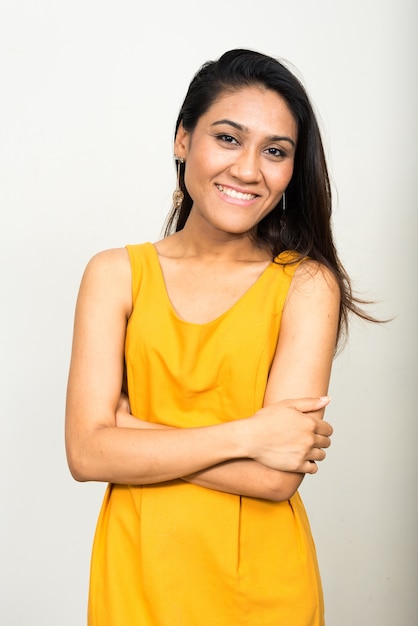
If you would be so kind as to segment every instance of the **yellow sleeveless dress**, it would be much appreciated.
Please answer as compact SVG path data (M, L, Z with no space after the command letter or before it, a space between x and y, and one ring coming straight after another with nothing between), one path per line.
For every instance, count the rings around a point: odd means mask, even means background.
M176 480L144 486L108 485L97 527L92 556L89 603L89 626L323 626L323 601L314 545L305 511L298 492L288 501L278 503L215 491ZM268 376L278 339L282 309L295 267L271 263L250 289L226 313L205 325L185 322L176 315L169 301L156 250L151 243L127 246L132 268L134 308L128 324L126 342L126 362L129 396L133 414L143 419L179 427L210 425L251 415L262 406Z

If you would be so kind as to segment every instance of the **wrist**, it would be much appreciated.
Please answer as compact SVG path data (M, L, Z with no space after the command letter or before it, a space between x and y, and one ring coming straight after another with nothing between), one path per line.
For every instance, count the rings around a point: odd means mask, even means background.
M250 418L241 418L243 419L234 420L224 424L225 430L227 434L223 433L223 440L227 447L228 459L234 460L247 458L248 459L252 459L253 448L251 444L252 439L249 426Z

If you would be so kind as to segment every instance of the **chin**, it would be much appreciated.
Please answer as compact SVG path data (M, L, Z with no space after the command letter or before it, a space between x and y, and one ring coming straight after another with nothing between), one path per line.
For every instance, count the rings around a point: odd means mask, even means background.
M243 237L250 234L250 233L254 227L252 226L248 227L244 227L230 224L231 225L226 225L218 226L217 229L220 232L230 236L239 237Z

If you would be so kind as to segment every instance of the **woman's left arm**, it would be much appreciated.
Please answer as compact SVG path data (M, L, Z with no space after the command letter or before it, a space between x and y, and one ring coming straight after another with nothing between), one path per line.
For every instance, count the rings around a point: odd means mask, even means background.
M315 397L327 395L332 363L335 352L340 306L340 291L336 280L331 271L316 262L308 260L300 264L293 278L283 312L279 339L266 390L264 401L264 407L288 398ZM303 479L303 474L272 470L254 461L244 459L228 462L205 470L185 479L206 487L237 494L279 501L286 500L295 493Z
M315 397L327 395L332 362L335 350L340 304L340 292L335 278L329 269L313 261L305 261L298 267L293 278L283 312L279 339L266 390L264 401L264 407L290 398ZM295 493L303 479L303 474L273 470L255 461L247 459L239 459L222 463L183 478L185 481L216 490L238 495L262 498L277 501L287 500ZM126 403L117 417L117 425L128 427L149 427L149 425L128 415Z

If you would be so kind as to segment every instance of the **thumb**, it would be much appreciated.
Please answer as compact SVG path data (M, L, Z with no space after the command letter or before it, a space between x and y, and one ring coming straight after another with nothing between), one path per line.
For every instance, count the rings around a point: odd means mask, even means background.
M294 399L290 401L293 408L303 413L307 413L319 410L325 407L330 403L331 399L329 396L321 396L323 397L309 398L302 398Z

